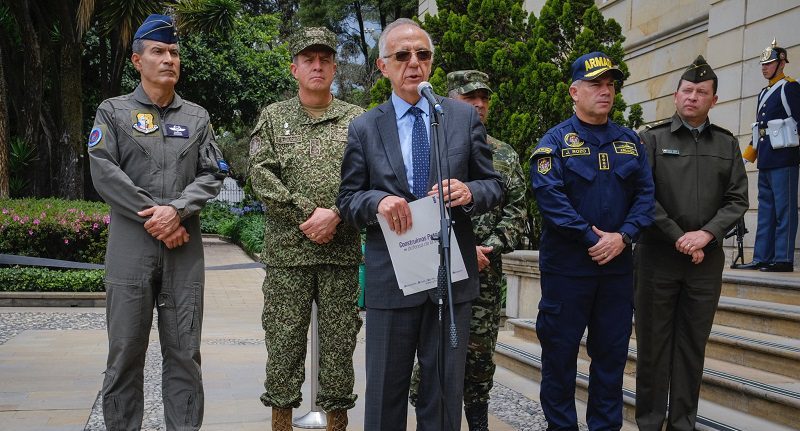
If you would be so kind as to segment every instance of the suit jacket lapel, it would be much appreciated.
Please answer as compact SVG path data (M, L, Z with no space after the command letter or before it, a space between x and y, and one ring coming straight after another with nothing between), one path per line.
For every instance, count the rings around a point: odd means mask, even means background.
M377 128L391 167L400 184L401 189L408 195L412 195L408 187L408 181L405 172L405 167L402 155L397 127L395 111L390 99L379 107L384 114L377 118Z

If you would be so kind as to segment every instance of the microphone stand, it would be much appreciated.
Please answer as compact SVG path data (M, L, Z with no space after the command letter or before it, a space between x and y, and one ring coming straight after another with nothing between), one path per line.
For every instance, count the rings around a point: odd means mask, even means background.
M440 216L439 246L440 262L438 269L436 296L438 307L438 323L440 332L438 344L439 350L437 362L441 394L440 401L440 430L448 430L447 424L445 396L444 392L445 384L445 338L444 309L447 301L451 300L452 296L451 252L450 236L451 218L444 202L442 164L439 137L439 127L442 119L436 109L431 105L429 110L432 114L431 129L431 149L435 157L439 212ZM449 331L449 338L451 349L456 349L458 345L458 337L454 317L452 302L449 307L450 320Z

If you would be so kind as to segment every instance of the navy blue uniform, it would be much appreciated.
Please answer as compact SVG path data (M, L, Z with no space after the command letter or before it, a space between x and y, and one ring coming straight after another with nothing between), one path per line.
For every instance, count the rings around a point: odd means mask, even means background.
M599 126L582 123L574 116L548 131L532 155L531 182L544 223L540 251L542 295L537 320L537 334L542 346L542 369L541 402L551 429L578 429L574 400L577 351L582 336L588 325L587 349L592 359L587 420L590 429L619 429L622 425L622 380L631 330L633 303L632 253L629 247L603 267L593 261L587 251L600 239L592 230L593 225L603 231L624 233L634 239L653 222L654 202L654 185L644 149L636 133L612 122Z
M758 220L753 261L764 264L781 263L792 263L794 259L795 240L798 226L798 166L800 162L800 147L772 149L769 134L765 134L759 138L757 145L757 165L759 170L758 181ZM800 123L800 84L791 78L785 77L786 82L781 89L775 90L757 110L758 129L766 129L768 120L789 118L782 100L781 91L785 92L785 96L793 118ZM763 98L770 87L765 87L760 94L759 100ZM778 84L780 76L773 79L773 85Z

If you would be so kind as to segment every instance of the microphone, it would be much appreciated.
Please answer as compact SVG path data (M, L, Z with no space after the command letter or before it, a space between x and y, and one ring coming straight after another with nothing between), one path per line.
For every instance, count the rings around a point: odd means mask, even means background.
M432 85L428 81L423 81L417 86L417 91L420 96L425 98L434 109L434 110L440 114L444 114L442 106L439 103L434 96Z

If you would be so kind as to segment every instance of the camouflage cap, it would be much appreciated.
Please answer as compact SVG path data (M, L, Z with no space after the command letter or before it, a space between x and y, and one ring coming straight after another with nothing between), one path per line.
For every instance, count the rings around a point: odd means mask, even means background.
M457 93L463 95L479 89L485 89L491 93L492 89L488 86L489 77L486 73L475 70L459 70L447 74L447 80L448 92L455 90Z
M336 34L324 27L306 27L293 34L288 43L290 52L293 57L309 47L318 46L329 49L331 51L336 52L337 42Z
M685 70L680 79L691 82L697 83L709 80L716 80L717 77L710 65L705 60L702 55L699 55L689 67Z

